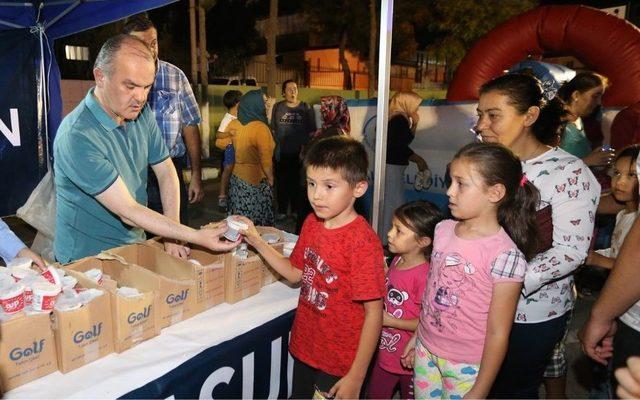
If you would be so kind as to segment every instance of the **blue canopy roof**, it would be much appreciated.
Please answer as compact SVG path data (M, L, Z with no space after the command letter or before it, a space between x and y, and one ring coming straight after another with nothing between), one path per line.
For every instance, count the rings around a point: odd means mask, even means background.
M0 1L0 30L26 28L34 26L39 23L43 26L49 39L55 39L115 21L130 15L158 7L177 1L178 0L38 0L34 1L16 0Z

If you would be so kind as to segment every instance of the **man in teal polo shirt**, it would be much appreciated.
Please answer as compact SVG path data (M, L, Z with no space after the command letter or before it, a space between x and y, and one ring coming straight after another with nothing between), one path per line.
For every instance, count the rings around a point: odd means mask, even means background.
M84 99L61 123L54 142L55 180L57 195L57 215L54 251L57 260L64 263L95 254L110 248L143 240L145 230L166 238L203 245L213 250L227 251L238 244L221 241L220 236L226 229L226 225L211 229L196 230L179 223L179 199L178 178L152 111L145 105L148 93L155 79L155 65L153 53L143 41L132 36L119 35L106 41L99 52L94 67L95 87L90 90ZM147 208L147 169L150 165L158 178L164 212L164 216ZM186 253L185 247L179 244L166 242L165 249L175 255Z

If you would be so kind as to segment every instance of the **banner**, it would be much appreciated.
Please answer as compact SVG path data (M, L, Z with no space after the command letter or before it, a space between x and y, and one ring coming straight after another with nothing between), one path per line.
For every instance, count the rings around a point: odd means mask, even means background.
M290 392L293 361L288 352L289 335L295 311L293 310L236 338L207 349L161 377L121 397L125 399L173 398L178 399L220 399L241 398L245 399L288 398ZM213 325L210 329L221 329Z
M0 100L0 216L12 215L26 200L34 188L47 171L45 137L39 132L37 94L38 75L37 62L39 58L39 42L37 34L33 34L27 29L0 31L0 86L2 93Z

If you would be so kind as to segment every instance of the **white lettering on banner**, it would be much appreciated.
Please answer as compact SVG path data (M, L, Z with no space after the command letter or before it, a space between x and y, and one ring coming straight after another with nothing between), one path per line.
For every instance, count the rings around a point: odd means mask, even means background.
M277 399L279 394L280 384L281 353L282 343L282 337L272 340L271 347L271 360L269 399ZM211 374L204 382L199 395L199 399L213 399L214 388L220 384L229 384L235 372L233 368L227 366L218 369ZM255 354L253 352L244 356L242 360L242 399L253 398ZM292 356L288 355L287 371L288 385L288 398L291 393L293 362Z
M281 357L282 338L278 338L272 342L271 347L271 359L270 382L270 388L268 398L271 399L278 399L279 389Z
M254 352L253 352L243 357L242 364L243 371L242 378L243 383L242 386L242 399L253 399L253 392L254 370ZM273 364L273 358L272 361Z
M229 384L230 381L235 371L232 367L222 367L213 372L204 382L200 392L199 399L213 399L212 394L214 389L218 384L222 383Z
M18 109L14 108L11 108L10 111L11 129L8 128L4 122L0 119L0 131L9 141L15 148L21 145L19 120L18 113Z

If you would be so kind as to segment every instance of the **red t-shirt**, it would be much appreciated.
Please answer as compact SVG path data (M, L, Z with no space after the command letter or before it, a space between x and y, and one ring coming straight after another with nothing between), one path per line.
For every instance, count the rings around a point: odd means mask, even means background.
M305 221L298 241L290 257L293 266L302 270L301 290L289 347L292 354L301 361L326 373L337 376L344 376L348 372L355 357L364 320L364 306L361 301L380 299L386 295L384 280L383 255L381 242L363 217L359 216L353 221L342 227L334 229L325 228L322 220L314 214L310 214Z

